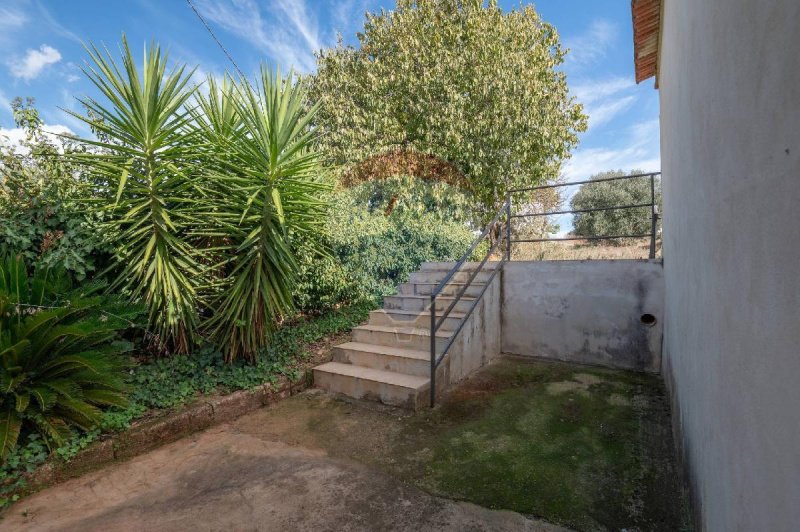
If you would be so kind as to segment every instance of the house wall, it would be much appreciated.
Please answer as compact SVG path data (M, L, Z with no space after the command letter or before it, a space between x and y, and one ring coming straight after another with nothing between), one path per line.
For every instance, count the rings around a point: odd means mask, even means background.
M659 261L618 260L599 261L515 261L505 264L503 274L502 351L506 353L653 372L660 370L663 312L663 271ZM643 324L641 319L644 314L651 314L657 319L653 325Z
M666 297L664 375L670 388L674 415L701 525L706 530L796 530L800 525L800 30L800 2L796 0L665 0L662 22L659 86L660 95L664 217L664 262Z

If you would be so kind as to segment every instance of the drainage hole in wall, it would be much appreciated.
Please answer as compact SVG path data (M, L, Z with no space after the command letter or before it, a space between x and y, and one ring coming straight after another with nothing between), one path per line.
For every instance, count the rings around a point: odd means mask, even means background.
M656 319L654 315L648 313L644 314L640 317L640 319L641 323L648 326L652 326L656 324Z

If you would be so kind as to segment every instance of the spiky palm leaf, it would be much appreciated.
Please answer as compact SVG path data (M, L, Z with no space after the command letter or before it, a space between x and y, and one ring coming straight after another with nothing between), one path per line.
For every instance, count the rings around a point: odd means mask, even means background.
M238 83L227 95L243 125L227 138L217 136L225 153L221 168L213 168L208 175L226 192L210 214L214 218L215 235L227 242L230 259L220 266L226 268L225 285L214 292L209 303L215 314L205 323L212 339L224 349L229 361L240 356L252 359L264 345L277 319L290 311L297 267L291 244L293 236L314 232L323 223L326 204L322 198L328 187L319 176L319 155L311 146L315 134L308 124L317 108L305 109L306 89L302 81L296 80L291 73L286 78L262 66L259 86L255 90L246 82Z
M63 271L40 269L30 279L21 258L7 258L0 262L0 460L13 450L23 427L40 432L47 443L60 443L74 425L86 431L99 421L102 405L126 406L123 369L129 365L129 361L123 354L131 350L130 343L116 341L118 331L129 327L139 310L118 300L96 295L105 287L98 283L88 283L78 290L62 292L65 286Z
M127 42L123 35L121 69L107 50L103 53L93 45L86 48L92 62L83 70L107 101L103 104L91 98L80 100L88 110L88 116L70 113L94 128L102 140L83 139L83 142L98 148L81 159L109 186L108 223L120 233L116 241L120 269L114 286L125 289L134 300L143 300L148 308L150 326L164 345L178 352L187 352L194 342L197 328L197 290L204 270L198 262L195 251L186 239L186 230L197 222L193 200L195 185L192 173L199 140L186 125L193 119L185 107L196 89L190 82L192 73L179 66L167 72L167 56L156 44L144 50L144 62L140 74Z

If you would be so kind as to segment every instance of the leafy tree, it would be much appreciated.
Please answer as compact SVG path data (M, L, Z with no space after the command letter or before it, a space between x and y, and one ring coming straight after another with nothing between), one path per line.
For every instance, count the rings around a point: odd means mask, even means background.
M649 176L638 178L582 184L570 202L573 210L590 209L651 203L651 185ZM649 234L651 230L651 210L649 206L632 209L618 209L579 213L575 213L573 223L575 236L601 236L635 234ZM636 175L644 173L639 170L634 170L627 174L621 170L598 173L589 179L596 180L627 175ZM661 205L661 192L660 179L656 178L655 184L656 204ZM620 239L594 242L616 245L621 244Z
M138 309L120 300L96 295L105 286L97 283L85 283L78 289L71 289L62 269L38 268L30 277L22 259L8 256L0 262L0 460L14 449L21 431L39 432L48 444L61 444L71 433L71 426L87 430L100 423L101 406L126 406L124 370L130 363L123 354L131 350L131 344L117 340L117 333L129 326L139 313Z
M565 55L554 27L542 21L532 6L527 6L504 13L493 0L398 0L396 10L368 14L358 47L339 45L318 55L318 72L313 76L312 97L322 105L315 121L328 162L343 166L345 173L359 167L364 161L394 153L430 154L457 167L483 211L482 219L490 216L509 188L539 183L557 176L562 163L577 142L577 134L587 126L581 107L569 97L565 74L557 69Z
M426 181L407 175L400 175L384 179L365 182L348 189L348 197L355 205L359 205L371 212L381 212L387 215L400 212L420 216L428 214L434 219L441 221L452 221L467 224L475 219L470 195L457 187L438 181Z
M24 138L17 143L0 141L0 254L23 255L27 261L40 263L47 266L61 265L77 279L82 279L105 264L109 257L110 247L98 228L99 218L87 209L84 200L92 185L80 168L70 162L69 155L83 151L82 146L68 136L57 137L44 131L42 121L31 97L25 101L17 97L11 104L16 125L24 131Z

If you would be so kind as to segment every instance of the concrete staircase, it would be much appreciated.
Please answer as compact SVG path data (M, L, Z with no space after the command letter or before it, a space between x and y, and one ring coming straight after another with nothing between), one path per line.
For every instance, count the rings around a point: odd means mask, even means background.
M356 398L375 400L386 404L416 409L428 403L430 390L430 294L456 264L448 262L423 263L420 271L412 273L408 283L401 284L396 295L384 297L384 309L372 311L368 323L352 330L352 341L333 347L333 361L314 368L314 382L317 387ZM477 276L436 334L437 353L441 351L489 279L496 264L488 263ZM449 306L479 263L466 263L439 295L436 302L437 318ZM446 386L449 360L455 353L450 352L437 370L437 393Z

